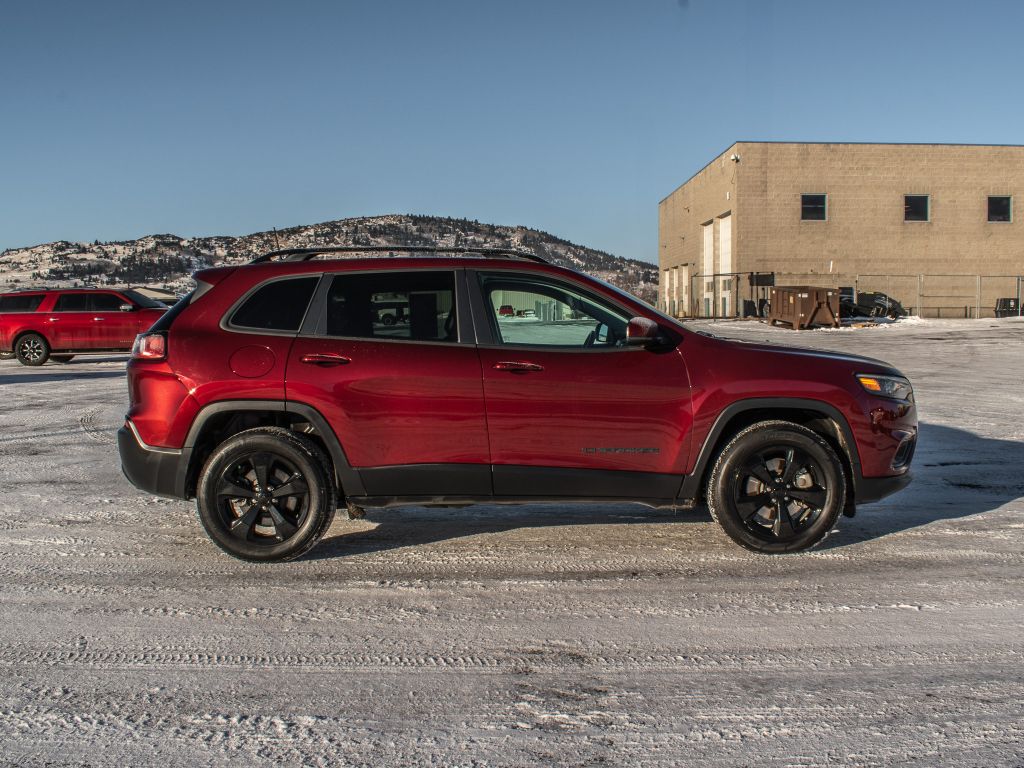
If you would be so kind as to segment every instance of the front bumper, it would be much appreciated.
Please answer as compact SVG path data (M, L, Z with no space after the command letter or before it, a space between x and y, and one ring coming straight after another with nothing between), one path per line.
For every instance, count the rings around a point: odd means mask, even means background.
M900 475L881 477L859 478L856 483L855 496L857 504L875 502L901 490L911 483L912 475L909 470Z
M144 445L128 422L118 430L118 446L124 476L139 490L156 495L180 499L186 498L184 491L184 478L187 459L181 450L155 448Z

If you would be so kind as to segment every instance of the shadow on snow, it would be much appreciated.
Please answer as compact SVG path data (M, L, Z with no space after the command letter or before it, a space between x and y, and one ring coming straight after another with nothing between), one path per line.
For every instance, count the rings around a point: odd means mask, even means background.
M923 423L913 467L915 478L909 487L883 501L861 507L855 519L840 518L838 531L827 539L824 548L835 548L890 535L939 521L965 518L995 509L1024 496L1024 478L1019 469L1024 463L1024 442L983 437L959 428ZM544 504L530 505L482 505L465 508L412 508L369 511L368 518L377 524L374 529L328 537L305 558L318 559L382 551L467 536L501 532L513 529L578 525L690 524L711 522L704 506L691 511L655 510L632 504Z
M78 372L65 370L67 367L73 365L73 360L70 364L61 365L59 370L55 367L35 370L17 375L0 375L0 385L29 385L52 382L72 382L89 379L124 378L126 374L124 370L106 371L82 371Z

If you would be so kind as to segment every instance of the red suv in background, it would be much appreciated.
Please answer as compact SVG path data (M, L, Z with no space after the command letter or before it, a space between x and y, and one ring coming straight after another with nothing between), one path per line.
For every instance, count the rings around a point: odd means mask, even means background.
M777 553L804 549L822 541L843 513L905 487L918 431L911 384L895 368L868 358L724 340L688 329L648 305L598 280L517 252L394 247L378 250L430 252L428 256L368 257L375 247L278 251L245 266L210 269L195 274L198 287L137 340L128 368L130 407L118 443L127 479L147 492L196 501L201 521L215 543L236 558L267 561L298 557L326 532L337 506L456 505L477 502L631 501L658 507L691 506L703 499L730 538L755 551ZM406 323L384 323L377 308L382 300L400 305ZM530 317L508 316L505 306L533 306ZM356 250L346 258L317 258Z
M130 350L136 336L146 330L167 311L168 307L133 290L62 289L58 290L30 290L13 293L0 294L0 354L16 357L23 365L38 366L50 360L67 363L75 354Z

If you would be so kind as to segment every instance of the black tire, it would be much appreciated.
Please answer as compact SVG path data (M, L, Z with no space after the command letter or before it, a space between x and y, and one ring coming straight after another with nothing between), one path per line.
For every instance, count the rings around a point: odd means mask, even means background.
M314 441L283 428L264 427L247 430L230 437L214 450L201 470L197 491L197 509L200 520L213 542L229 555L247 561L268 562L295 559L311 549L327 531L334 517L337 497L328 459ZM297 492L275 496L274 492L286 486Z
M49 359L53 362L58 363L65 364L71 361L74 357L74 355L68 354L51 354Z
M50 357L50 346L44 337L35 333L27 333L18 338L15 343L15 355L20 363L27 366L42 366Z
M805 550L821 542L833 529L846 500L846 480L842 464L834 449L823 437L804 427L787 421L763 421L746 428L733 437L718 456L707 485L709 511L728 536L745 548L765 554L778 554Z
M381 316L381 322L386 326L391 326L395 325L396 321L395 315L388 313Z

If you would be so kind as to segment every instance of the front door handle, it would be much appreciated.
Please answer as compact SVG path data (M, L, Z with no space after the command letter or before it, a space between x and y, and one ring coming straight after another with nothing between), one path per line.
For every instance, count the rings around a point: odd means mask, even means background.
M527 361L501 361L493 364L493 369L502 371L517 372L533 372L544 371L544 366Z
M340 354L328 353L310 353L302 356L300 361L303 363L316 365L326 367L349 364L351 359Z

